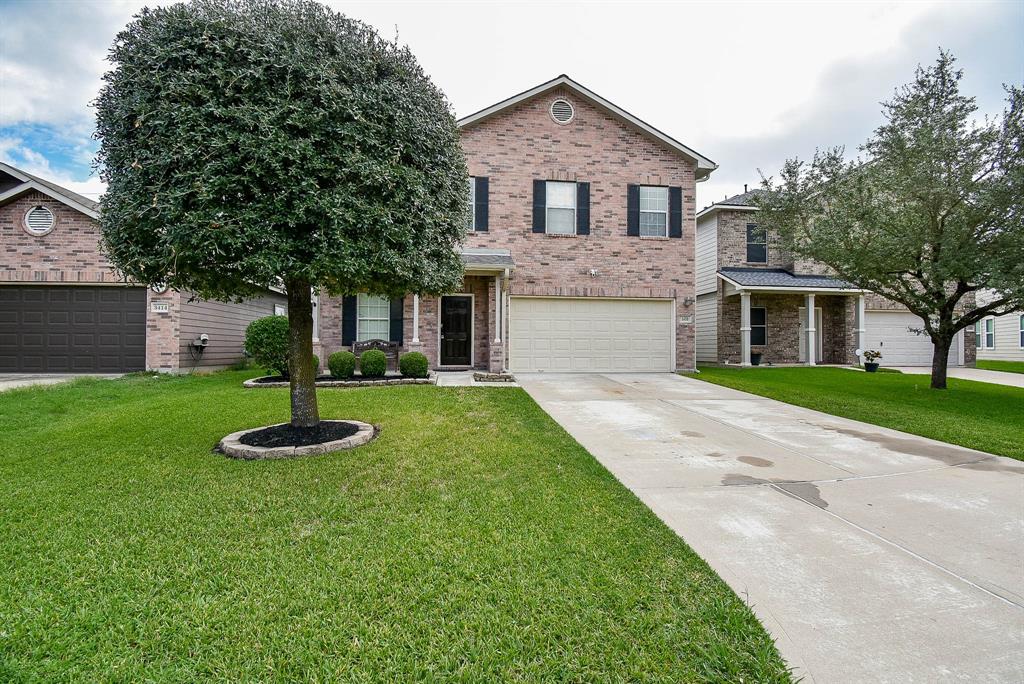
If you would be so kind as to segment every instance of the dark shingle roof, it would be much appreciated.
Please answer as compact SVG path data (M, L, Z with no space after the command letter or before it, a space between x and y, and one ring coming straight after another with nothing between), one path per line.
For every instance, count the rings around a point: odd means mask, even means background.
M514 268L515 265L509 250L499 249L464 249L461 254L464 266L469 267L479 267Z
M756 206L754 200L764 192L758 188L726 198L720 202L719 201L710 206L718 205L741 206Z
M728 267L718 270L722 275L744 287L781 287L804 288L856 289L853 285L841 279L825 275L796 275L784 269L764 269Z

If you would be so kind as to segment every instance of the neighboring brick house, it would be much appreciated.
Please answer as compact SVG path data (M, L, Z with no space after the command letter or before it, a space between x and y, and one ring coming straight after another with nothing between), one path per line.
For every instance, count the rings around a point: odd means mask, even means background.
M759 190L746 191L705 208L697 215L696 260L696 312L697 362L750 365L752 360L775 364L859 364L856 349L881 351L883 364L890 366L931 366L933 346L929 337L919 332L923 322L903 306L838 279L822 264L795 258L778 247L776 238L757 227L755 198ZM973 334L966 331L957 338L950 351L949 365L974 364Z
M366 295L320 300L317 349L321 357L360 340L379 338L400 343L402 351L423 351L433 368L529 371L668 371L694 368L694 245L695 183L708 177L716 164L563 75L460 120L462 139L468 163L474 215L463 249L465 276L461 289L442 297L408 296L390 301Z
M220 368L241 359L245 326L252 320L282 310L287 298L277 292L238 304L195 301L188 295L172 291L155 291L120 279L100 250L99 203L0 162L0 373L95 373L145 370L182 371L197 367ZM210 341L201 353L188 344L205 333Z

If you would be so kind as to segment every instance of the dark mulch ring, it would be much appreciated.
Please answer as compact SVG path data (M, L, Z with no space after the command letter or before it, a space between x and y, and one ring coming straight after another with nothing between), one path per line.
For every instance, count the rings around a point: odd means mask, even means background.
M386 380L409 379L419 379L412 376L407 376L398 374L388 375L384 377L367 377L357 374L350 378L336 378L330 375L321 375L316 378L315 382L381 382ZM265 376L254 379L253 382L262 384L265 383L276 383L289 382L288 378L278 375L276 376Z
M241 437L239 441L247 446L272 447L284 447L305 446L324 443L344 439L353 435L358 431L358 427L350 422L342 421L321 421L318 426L310 428L297 428L288 424L278 425L247 433Z

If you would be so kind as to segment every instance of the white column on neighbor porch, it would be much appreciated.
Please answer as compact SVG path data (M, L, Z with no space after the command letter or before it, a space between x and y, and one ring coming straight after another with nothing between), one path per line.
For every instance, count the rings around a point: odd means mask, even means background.
M805 304L807 319L805 327L807 338L806 342L807 356L806 364L810 366L816 365L817 352L815 343L816 339L815 295L812 293L805 294Z
M494 342L500 344L501 342L502 314L502 293L501 276L494 276L495 297L494 302L495 337Z
M741 308L741 366L751 366L751 339L750 300L750 293L746 291L740 292Z
M413 303L413 334L411 344L416 345L421 344L418 336L419 322L419 298L418 294L414 294Z
M858 363L863 364L863 351L865 351L866 337L865 299L865 296L862 294L858 296L856 317L857 321L857 348L861 350L861 354L858 358Z

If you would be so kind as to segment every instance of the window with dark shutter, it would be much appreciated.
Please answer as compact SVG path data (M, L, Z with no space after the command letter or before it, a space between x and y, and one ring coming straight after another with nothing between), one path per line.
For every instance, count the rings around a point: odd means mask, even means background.
M542 180L533 180L533 210L532 233L544 233L546 229L546 181Z
M767 248L766 231L756 224L750 223L746 227L746 263L767 264Z
M751 345L758 345L762 346L767 344L766 307L751 307L750 312L750 320L751 330L750 335Z
M682 238L682 187L669 187L669 238Z
M482 232L488 231L489 213L489 177L474 177L473 202L473 227L475 231Z
M390 299L389 341L402 344L404 340L404 297Z
M590 184L586 182L580 182L576 183L577 195L576 232L579 235L589 235L590 231Z
M627 236L640 236L640 202L639 198L640 192L640 185L627 185Z
M346 346L352 345L356 340L357 316L357 296L344 296L342 303L342 344Z

